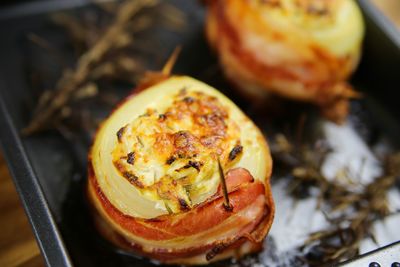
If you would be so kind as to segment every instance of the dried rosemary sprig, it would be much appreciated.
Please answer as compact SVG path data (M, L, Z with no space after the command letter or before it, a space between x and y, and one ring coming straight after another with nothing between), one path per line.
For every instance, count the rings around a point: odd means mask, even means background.
M291 177L290 186L288 187L289 193L297 199L307 196L307 190L313 187L319 189L317 208L322 211L330 225L325 229L311 234L306 242L300 249L307 253L304 260L311 266L318 266L335 264L358 255L361 241L368 237L375 241L372 228L374 222L382 219L391 214L388 206L387 195L388 191L395 186L400 175L400 153L387 155L383 165L383 174L366 185L360 185L362 189L357 190L340 182L336 179L330 180L322 174L321 166L330 148L320 141L313 145L302 144L294 146L287 137L281 134L276 137L272 147L272 152L276 163L281 164L290 171Z
M179 10L165 3L154 0L128 0L112 6L101 6L105 10L112 13L113 21L103 28L89 27L71 15L65 14L58 14L52 17L56 23L65 27L70 34L75 44L80 47L83 53L79 58L74 69L65 69L54 90L45 91L39 100L31 120L25 129L23 129L23 134L31 134L55 126L61 119L69 114L68 110L72 102L95 95L98 90L98 81L104 78L109 78L113 80L122 80L132 84L136 83L137 75L143 73L144 69L135 57L127 53L125 49L134 46L134 34L148 29L161 20L168 27L174 27L174 29L181 29L185 18ZM173 12L173 18L164 14Z

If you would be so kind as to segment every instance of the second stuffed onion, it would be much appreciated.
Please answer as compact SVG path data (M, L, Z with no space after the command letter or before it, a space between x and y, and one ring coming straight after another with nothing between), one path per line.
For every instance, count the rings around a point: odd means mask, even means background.
M263 240L270 228L274 214L274 206L269 182L272 166L269 150L263 135L250 119L245 116L236 105L216 90L192 78L174 76L161 81L126 99L105 121L99 129L89 156L89 176L88 185L89 199L93 207L96 225L105 237L119 247L165 263L192 264L205 264L209 262L230 257L238 257L260 249Z
M217 0L207 1L208 11L206 23L206 29L208 40L217 53L224 72L231 82L253 100L263 98L268 92L295 100L310 102L319 106L326 117L338 122L343 121L348 111L348 99L358 96L352 89L346 81L357 66L361 55L361 45L364 33L364 27L361 13L355 1L351 0Z

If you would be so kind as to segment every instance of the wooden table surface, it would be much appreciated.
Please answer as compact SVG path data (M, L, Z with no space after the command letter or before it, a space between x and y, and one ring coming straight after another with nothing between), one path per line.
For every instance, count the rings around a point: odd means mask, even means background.
M23 209L3 158L0 153L0 242L0 267L43 267L44 263L33 235L32 230ZM371 0L382 10L400 27L400 0Z
M0 153L0 267L43 267L44 263L35 239L30 225L25 214L11 178L4 160Z
M400 0L372 0L373 3L380 9L400 28Z

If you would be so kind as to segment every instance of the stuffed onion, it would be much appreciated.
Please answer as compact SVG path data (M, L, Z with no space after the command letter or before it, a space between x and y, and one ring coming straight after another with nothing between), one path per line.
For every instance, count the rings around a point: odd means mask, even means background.
M273 220L274 206L269 181L272 165L268 146L262 134L252 121L244 115L237 106L216 90L192 78L173 76L158 82L125 100L103 123L97 133L89 157L88 195L93 210L96 225L105 238L121 248L166 263L191 264L202 264L230 257L237 257L259 250Z
M253 100L263 98L270 93L296 100L313 103L319 106L326 117L338 122L342 121L346 117L348 110L348 99L358 96L346 81L357 66L360 58L364 27L360 10L354 0L216 0L207 2L208 10L206 22L206 31L209 42L216 52L224 72L229 80L239 89Z

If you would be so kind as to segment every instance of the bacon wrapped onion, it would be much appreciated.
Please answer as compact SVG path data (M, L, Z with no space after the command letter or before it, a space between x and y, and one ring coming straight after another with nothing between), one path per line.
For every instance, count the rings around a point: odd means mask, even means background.
M131 96L115 110L99 129L89 156L89 175L88 184L89 200L93 207L96 225L105 237L119 247L157 260L164 263L201 264L233 256L238 257L260 249L262 241L268 232L274 216L274 206L269 181L272 165L267 143L258 128L226 97L214 89L190 77L171 77L148 88L136 95ZM222 178L226 183L226 192L221 186ZM221 167L226 175L220 175ZM224 198L225 191L229 198Z
M212 0L206 2L208 6L208 12L206 22L206 31L209 42L216 51L225 74L234 85L252 99L259 99L265 97L268 92L295 100L314 103L319 106L327 117L338 122L344 119L348 111L348 99L357 96L346 81L357 66L360 58L364 27L360 11L356 3L351 0Z

